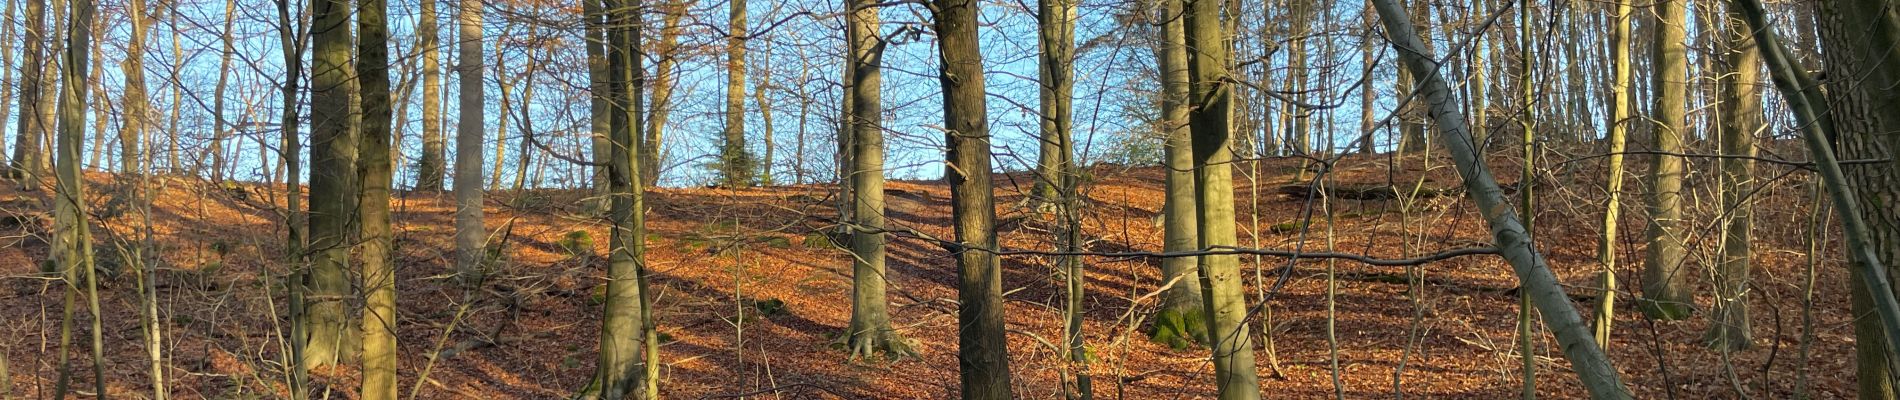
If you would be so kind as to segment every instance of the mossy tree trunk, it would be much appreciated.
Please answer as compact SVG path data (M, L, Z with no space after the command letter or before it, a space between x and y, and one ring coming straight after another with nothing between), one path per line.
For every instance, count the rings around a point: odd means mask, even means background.
M1891 133L1900 130L1900 94L1892 90L1900 81L1900 55L1891 51L1900 42L1900 26L1890 3L1883 1L1851 0L1817 2L1820 38L1827 51L1822 55L1829 86L1826 91L1828 105L1826 113L1840 133L1836 137L1841 159L1885 159L1885 162L1842 166L1858 204L1861 219L1868 222L1868 241L1862 244L1886 267L1888 277L1900 272L1895 266L1900 260L1900 227L1892 222L1900 219L1900 210L1893 202L1900 198L1900 161L1893 161L1894 149L1900 149L1900 138ZM1856 366L1859 395L1861 399L1893 398L1897 395L1894 364L1900 361L1887 358L1892 354L1879 318L1866 317L1855 320ZM1877 302L1860 275L1856 274L1852 284L1852 307L1856 316L1873 314Z
M1159 62L1163 88L1161 128L1165 135L1166 194L1163 207L1164 252L1194 251L1199 248L1196 195L1191 133L1188 124L1190 104L1184 20L1178 17L1184 9L1183 0L1162 0L1160 40L1156 50ZM1173 283L1162 296L1162 305L1155 318L1151 338L1175 348L1184 348L1195 343L1207 343L1207 331L1198 266L1199 257L1174 257L1161 259L1163 280Z

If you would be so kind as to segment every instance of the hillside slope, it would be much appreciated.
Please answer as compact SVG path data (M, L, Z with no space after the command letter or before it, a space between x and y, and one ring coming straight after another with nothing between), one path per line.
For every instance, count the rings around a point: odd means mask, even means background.
M649 264L657 298L656 320L665 339L662 389L669 398L951 398L956 392L954 262L945 250L928 241L905 237L892 241L890 274L893 321L921 355L920 359L849 361L833 342L849 319L849 256L827 242L836 199L829 185L743 189L656 189L649 191ZM452 201L445 195L400 192L393 204L400 304L401 384L408 391L433 353L442 355L420 390L421 398L557 399L582 386L593 369L603 266L585 254L605 254L605 222L581 213L582 190L493 191L486 217L503 257L482 290L467 294L449 279ZM1279 285L1271 301L1271 349L1260 352L1262 383L1278 398L1330 397L1327 269L1336 269L1335 325L1342 383L1347 398L1391 398L1396 384L1408 397L1503 398L1517 393L1514 279L1500 260L1477 255L1411 267L1377 267L1348 262L1249 260L1250 294ZM284 312L281 187L212 184L175 178L152 178L157 201L150 213L171 382L179 398L276 398L282 389L279 315ZM1812 323L1804 324L1809 191L1805 177L1776 179L1761 195L1753 303L1756 348L1723 356L1700 345L1706 319L1650 323L1631 308L1620 310L1617 337L1609 352L1640 398L1732 396L1731 385L1768 399L1787 397L1794 389L1803 325L1815 329L1807 368L1817 398L1850 395L1852 338L1843 271L1830 235L1814 278ZM1301 194L1298 159L1261 163L1257 180L1237 168L1242 245L1281 249L1328 250L1396 259L1485 244L1484 223L1457 197L1311 201ZM1202 349L1174 350L1145 340L1142 318L1156 305L1157 259L1091 257L1088 261L1087 332L1098 396L1135 399L1203 398L1213 395L1211 368ZM19 192L9 184L0 194L0 343L9 361L16 396L50 391L59 332L60 285L39 275L37 262L46 258L47 192ZM1049 343L1061 336L1060 277L1046 256L1004 258L1012 369L1022 398L1059 398L1063 359ZM1578 163L1539 182L1538 240L1581 307L1591 294L1601 189L1590 177L1602 169ZM1163 187L1160 169L1101 166L1092 170L1085 233L1095 251L1160 250L1161 234L1155 222ZM109 395L119 398L148 398L134 274L116 272L102 287ZM1364 188L1392 184L1455 193L1457 178L1443 161L1400 160L1350 157L1334 175L1333 186ZM90 178L100 260L109 269L125 265L114 244L136 245L145 220L125 199L130 179L96 174ZM948 187L940 181L895 181L886 190L893 227L949 239ZM1000 228L1006 249L1052 249L1050 222L1016 207L1031 184L1023 173L998 176ZM1584 396L1547 335L1541 336L1539 390L1553 399ZM1641 204L1634 189L1625 213L1621 281L1633 288L1640 262ZM349 399L355 372L346 368L317 374ZM1699 220L1692 248L1712 248L1714 228ZM75 387L91 392L91 374L81 373ZM83 343L88 317L81 311L76 337ZM92 364L86 352L73 355L82 371ZM1707 294L1707 275L1693 278Z

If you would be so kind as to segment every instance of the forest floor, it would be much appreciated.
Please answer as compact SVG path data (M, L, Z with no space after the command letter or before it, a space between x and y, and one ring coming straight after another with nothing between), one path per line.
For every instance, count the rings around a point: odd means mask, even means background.
M953 398L957 392L955 261L942 247L918 239L894 238L890 252L892 320L921 356L915 359L850 361L834 342L849 319L849 256L827 242L837 197L829 184L766 188L661 188L648 191L648 259L662 344L661 390L667 398ZM434 354L441 354L419 390L421 399L555 399L581 388L594 369L603 264L573 254L584 231L597 255L607 251L605 222L583 214L583 190L495 191L487 199L487 225L504 250L491 278L471 294L449 279L453 203L447 195L399 192L393 204L398 272L401 389L407 394ZM1250 304L1279 278L1286 282L1272 293L1269 320L1252 319L1263 387L1274 398L1327 398L1340 389L1346 398L1508 398L1520 391L1515 278L1496 256L1466 256L1413 267L1377 267L1351 262L1244 258ZM281 186L209 183L175 178L133 179L95 173L88 193L101 269L123 269L119 246L136 247L145 218L123 196L140 180L159 190L150 216L169 382L177 398L276 398L282 393L283 237ZM1707 311L1685 321L1645 321L1631 300L1643 256L1643 180L1630 178L1620 229L1617 324L1610 355L1638 398L1689 398L1789 398L1803 378L1816 398L1844 398L1852 394L1852 324L1837 235L1824 234L1817 268L1809 269L1810 178L1766 164L1767 183L1757 197L1752 309L1754 348L1726 354L1703 346ZM1402 258L1488 244L1489 230L1461 195L1396 199L1307 201L1300 159L1281 159L1236 168L1241 245ZM1156 306L1159 259L1093 258L1087 260L1086 333L1096 396L1121 399L1208 398L1214 394L1212 368L1204 348L1172 349L1145 339L1145 319ZM0 346L10 363L14 395L44 399L56 376L61 287L38 273L51 224L47 191L19 192L9 182L0 196ZM1586 319L1592 314L1603 193L1600 159L1555 165L1537 185L1536 240ZM1051 344L1061 338L1063 285L1050 257L1014 256L1003 259L1012 376L1018 398L1059 399L1067 364ZM1091 250L1106 252L1160 249L1163 169L1102 166L1091 169L1085 233ZM111 398L145 398L150 395L134 273L107 273L101 281L107 386ZM1455 194L1459 180L1445 159L1348 156L1335 169L1329 185L1421 187ZM886 192L892 226L951 238L948 185L941 181L892 181ZM997 175L999 230L1006 249L1053 249L1052 221L1019 206L1032 185L1028 174ZM1709 180L1692 184L1691 268L1701 310L1712 302L1707 264L1717 246ZM1549 398L1586 397L1547 329L1536 328L1537 391ZM90 318L82 309L77 320L74 387L91 394ZM356 372L348 367L316 373L341 398L351 398ZM1328 327L1337 337L1338 381L1329 368ZM1514 182L1516 160L1497 159L1498 175ZM1329 269L1338 289L1329 299ZM1316 223L1299 224L1309 210Z

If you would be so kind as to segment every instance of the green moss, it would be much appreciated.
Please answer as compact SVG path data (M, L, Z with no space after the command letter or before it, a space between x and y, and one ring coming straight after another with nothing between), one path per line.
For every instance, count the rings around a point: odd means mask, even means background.
M605 304L607 287L606 285L596 285L590 292L588 299L587 304L591 306L599 306Z
M557 245L574 257L582 257L582 258L594 256L594 242L589 233L584 230L574 230L565 234L557 241Z
M780 236L770 236L761 239L761 242L767 246L780 249L784 249L792 247L791 241L789 238Z
M1307 221L1289 221L1272 225L1268 227L1268 232L1276 234L1285 234L1298 232L1311 224Z
M834 247L830 237L822 232L812 232L804 235L801 240L800 246L810 249L828 249Z
M1197 312L1187 312L1171 309L1165 309L1156 314L1149 333L1151 341L1179 350L1193 347L1205 342L1207 331L1204 314Z

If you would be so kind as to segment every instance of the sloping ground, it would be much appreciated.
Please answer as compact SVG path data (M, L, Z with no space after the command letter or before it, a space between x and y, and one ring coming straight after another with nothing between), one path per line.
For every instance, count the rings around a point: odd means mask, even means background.
M848 361L833 341L849 320L849 257L825 240L836 196L827 185L755 189L657 189L649 192L649 260L663 345L663 390L668 398L952 398L957 390L954 262L942 248L917 238L893 240L890 277L893 321L921 355L919 359ZM606 252L605 224L580 212L586 195L576 190L491 194L487 222L505 248L503 261L479 292L466 293L448 279L453 205L446 196L402 192L394 203L400 300L401 382L408 391L433 353L443 354L420 387L421 398L559 399L583 385L593 368L603 267L577 249ZM1271 297L1271 350L1260 349L1262 384L1276 398L1324 398L1334 394L1329 368L1327 269L1336 268L1335 331L1343 391L1347 398L1423 397L1502 398L1518 393L1514 279L1499 259L1464 257L1408 268L1304 260L1285 270L1286 259L1247 259L1252 294L1285 282ZM161 272L159 287L171 383L179 398L273 398L281 391L279 322L284 307L280 187L211 184L154 177L159 194L150 219ZM1700 345L1707 321L1647 322L1622 295L1612 356L1639 397L1733 397L1732 385L1767 399L1787 397L1794 391L1804 322L1809 190L1804 177L1774 179L1761 194L1754 293L1755 348L1726 355ZM1457 196L1317 202L1296 189L1299 160L1276 160L1237 170L1242 245L1403 258L1486 243L1484 222ZM1157 259L1091 258L1088 265L1087 334L1097 395L1110 398L1155 399L1212 397L1212 367L1202 349L1174 350L1147 341L1141 331L1159 281ZM26 193L0 188L0 341L11 364L16 395L34 396L52 387L59 328L60 286L36 274L50 224L45 191ZM1051 344L1061 338L1060 279L1048 257L1018 256L1004 259L1013 376L1021 398L1058 398L1066 362ZM1539 185L1538 240L1581 307L1589 307L1600 213L1600 164L1563 164ZM1086 230L1092 251L1160 250L1161 169L1105 166L1093 169ZM1838 246L1830 236L1816 275L1807 370L1819 399L1851 395L1852 334ZM122 273L107 277L103 291L108 390L114 398L143 398L148 390L134 276ZM1455 193L1458 179L1443 160L1400 159L1348 157L1335 173L1335 186L1360 188L1387 185ZM886 193L894 226L949 239L948 187L941 182L892 182ZM102 259L118 266L114 243L133 244L143 218L119 199L129 192L111 176L95 175L91 192ZM1003 246L1013 249L1051 249L1050 221L1019 208L1029 177L1015 174L997 177ZM1582 390L1540 327L1538 391L1550 398L1583 398ZM1634 288L1641 259L1640 182L1632 179L1622 229L1620 282ZM1716 244L1710 210L1699 212L1692 248ZM75 387L91 392L90 355L77 346ZM352 387L355 372L346 368L317 374L338 389ZM75 337L84 344L89 319L81 312ZM1693 278L1708 293L1707 275ZM1310 212L1316 223L1295 223Z

